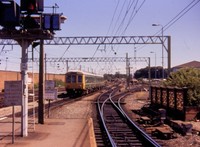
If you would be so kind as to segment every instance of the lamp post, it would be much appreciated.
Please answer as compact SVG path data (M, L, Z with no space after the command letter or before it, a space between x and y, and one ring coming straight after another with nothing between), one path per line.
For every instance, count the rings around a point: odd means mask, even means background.
M164 80L164 47L163 34L164 30L163 29L163 25L159 24L152 24L152 26L161 26L162 40L162 77Z
M7 71L7 67L8 57L6 57L6 62L5 71Z
M155 55L155 80L157 78L157 74L156 63L156 52L151 51L150 53L154 53Z

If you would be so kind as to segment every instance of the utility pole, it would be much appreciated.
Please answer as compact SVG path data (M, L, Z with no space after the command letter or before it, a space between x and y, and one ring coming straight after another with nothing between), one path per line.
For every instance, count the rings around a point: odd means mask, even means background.
M44 124L44 95L45 91L44 93L45 88L44 75L45 77L44 70L44 50L43 45L43 41L41 38L40 43L40 58L39 73L39 96L38 111L38 123L43 124Z
M69 68L68 64L68 60L66 60L66 72L68 72Z
M128 53L126 53L126 68L127 82L127 89L129 89L130 79L130 64L128 56Z
M22 108L21 106L22 111L21 122L22 122L21 133L22 136L28 136L28 46L32 43L28 40L24 39L19 42L22 48L22 52L21 65L21 73L22 87L23 91L22 92Z
M16 41L20 45L22 49L21 68L22 93L21 96L22 99L21 104L15 104L21 106L21 115L22 113L21 122L21 135L24 137L28 136L28 73L28 48L33 42L37 40L41 40L40 43L40 75L39 96L39 123L44 124L44 116L43 118L44 113L43 109L44 105L43 103L44 87L44 62L43 64L44 57L43 40L48 39L53 39L55 30L60 30L60 24L62 20L61 15L63 14L44 14L43 12L44 4L43 0L20 0L20 6L13 0L8 1L0 0L0 8L1 12L0 17L0 39L11 39ZM63 21L67 18L63 18Z
M48 79L47 75L48 77L47 72L47 54L45 52L45 59L44 57L45 65L45 81L49 80Z
M162 78L163 80L165 76L164 73L164 29L163 25L159 24L152 24L152 26L161 26L161 30L162 40L161 38L162 46ZM168 70L169 70L169 69L168 68Z
M154 68L155 72L154 70L155 75L154 78L157 79L157 73L156 60L156 52L151 51L150 53L154 53L155 55L155 70Z

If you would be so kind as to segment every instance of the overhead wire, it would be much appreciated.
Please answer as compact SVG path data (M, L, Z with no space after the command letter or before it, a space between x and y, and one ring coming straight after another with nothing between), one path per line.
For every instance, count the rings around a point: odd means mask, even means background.
M136 8L138 4L139 0L137 0L136 4L133 10L129 20L122 34L123 35L124 35L128 28L131 23L137 14L140 10L144 4L146 0L143 0L143 1L140 5L138 9L136 11Z
M118 0L116 7L115 7L113 15L108 29L107 34L108 35L110 31L112 24L113 24L116 13L120 2L120 0Z
M188 12L196 5L200 2L200 0L194 0L191 2L185 7L175 16L166 24L163 26L163 31L166 31L168 29L181 18ZM161 33L162 33L162 28L157 32L152 36L156 36ZM147 45L144 45L140 47L137 49L140 50L146 46Z
M114 26L111 34L114 34L115 28L117 27L118 21L119 21L123 11L126 3L128 1L125 0L120 10L118 17L116 18L115 25Z
M120 0L118 0L117 3L116 7L115 7L113 15L108 29L107 34L108 35L110 31L112 25L114 21L115 16L120 2ZM95 56L100 47L100 45L98 45L93 55L92 54L92 58ZM107 47L105 46L104 46L105 48Z
M65 50L61 57L59 58L62 59L63 58L66 52L67 52L71 45L68 45L68 46Z
M139 0L137 0L135 5L130 16L127 24L125 28L125 31L127 27L128 29L129 24L130 24L134 17L137 13L136 8ZM125 32L124 30L123 32Z
M179 15L181 16L178 16L179 14L175 17L177 17L175 21L174 18L168 23L163 27L165 27L164 30L165 31L169 28L176 22L181 18L189 11L197 4L200 2L200 0L199 0L192 5L187 7L187 9L184 13L183 11L183 14ZM194 1L195 1L196 0L194 0ZM185 9L184 8L184 10L185 10ZM182 11L181 10L181 12L182 12ZM170 25L170 23L171 23L171 24Z
M141 9L144 4L146 0L143 0L140 4L139 0L135 0L133 1L129 1L129 3L126 10L123 18L119 26L118 27L117 32L116 30L115 35L119 34L121 36L125 35L126 32L128 28L134 19L135 17ZM116 51L115 53L117 53ZM118 52L118 49L117 50Z
M194 0L191 2L183 9L174 17L166 24L163 26L163 31L166 31L168 29L181 18L188 12L190 11L188 10L191 10L194 6L200 2L200 0ZM160 30L154 34L154 36L162 32L162 29Z
M127 6L127 9L126 9L124 17L123 16L122 20L115 33L115 35L117 35L123 27L125 21L128 15L130 10L132 7L135 0L132 1L130 0Z
M120 0L118 0L116 6L114 10L110 24L107 32L106 37L108 35L111 29L111 27L114 21L116 14L118 8L120 3ZM95 56L101 45L98 45L93 55L92 54L92 58ZM106 46L105 44L104 47L104 51L106 47Z
M132 0L129 1L129 2L125 0L122 4L123 5L120 5L120 2L116 8L115 12L114 13L112 22L114 22L114 17L115 19L115 21L114 26L112 30L111 35L113 35L113 33L116 37L117 33L117 32L118 31L120 30L124 22L123 21L124 18L124 21L126 16L124 16L123 19L122 16L124 11L125 11L127 12L125 13L129 13L127 11L130 11L128 9L130 9L131 3ZM115 52L114 53L115 56L117 52L114 50L114 46L116 45L112 45L111 50L109 53L111 52ZM126 11L125 9L126 4L127 4L127 8ZM116 13L117 10L119 10L119 13ZM116 28L118 30L116 32ZM121 6L121 8L119 7ZM122 18L122 21L121 20Z

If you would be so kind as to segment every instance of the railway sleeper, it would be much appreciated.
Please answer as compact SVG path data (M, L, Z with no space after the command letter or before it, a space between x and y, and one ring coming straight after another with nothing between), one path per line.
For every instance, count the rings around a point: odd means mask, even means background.
M110 122L106 124L108 125L106 126L111 126L109 127L113 128L117 127L118 129L121 128L127 128L127 124L126 124L122 122Z
M133 144L142 144L141 141L137 140L127 140L129 141L125 140L116 140L117 143L121 143L128 144L132 143Z
M137 137L135 136L128 137L126 136L114 136L113 139L120 140L128 140L126 141L132 140L130 141L134 140L137 140Z
M102 138L102 134L100 133L95 133L95 137L98 138Z
M123 142L119 142L118 144L117 142L117 146L131 146L138 147L136 146L140 147L144 145L140 142L130 143Z
M99 147L99 145L104 145L104 141L102 139L98 140L96 138L96 141Z
M132 146L142 146L142 145L141 141L135 140L128 140L130 141L122 140L121 141L119 140L115 141L118 142L116 143L121 145L124 144L130 146L128 145L132 144Z
M106 118L112 120L120 119L122 118L118 115L107 115Z
M132 133L128 134L126 133L128 132L111 132L112 136L117 137L135 137L135 135L133 133L131 134Z
M95 134L102 134L101 130L94 130Z
M120 132L124 133L122 132L129 134L127 133L132 133L134 132L130 129L126 128L123 129L119 128L121 129L117 128L108 128L109 131L113 133L122 133Z
M135 137L137 135L133 134L133 132L130 133L129 131L129 133L125 132L111 132L112 136L117 137Z
M113 134L113 138L116 139L130 140L137 140L137 136L132 135L134 134L128 136L124 134L123 136L122 134L120 135L115 134L114 136Z
M111 124L115 123L119 123L123 124L123 121L121 120L107 120L106 118L106 123L111 123L109 124L113 123Z

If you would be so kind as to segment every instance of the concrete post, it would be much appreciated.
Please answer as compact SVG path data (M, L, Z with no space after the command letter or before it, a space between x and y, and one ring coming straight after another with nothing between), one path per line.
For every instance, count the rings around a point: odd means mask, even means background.
M39 97L38 112L38 123L40 124L44 124L44 102L45 84L44 79L45 81L44 75L45 77L44 72L44 53L43 42L44 42L41 38L40 43L40 58L39 73Z
M22 125L21 130L21 134L23 137L28 136L28 47L30 44L30 42L29 41L24 39L24 40L21 41L22 52L21 65L21 76L23 93L22 96L22 115L21 119L22 124L20 125Z

